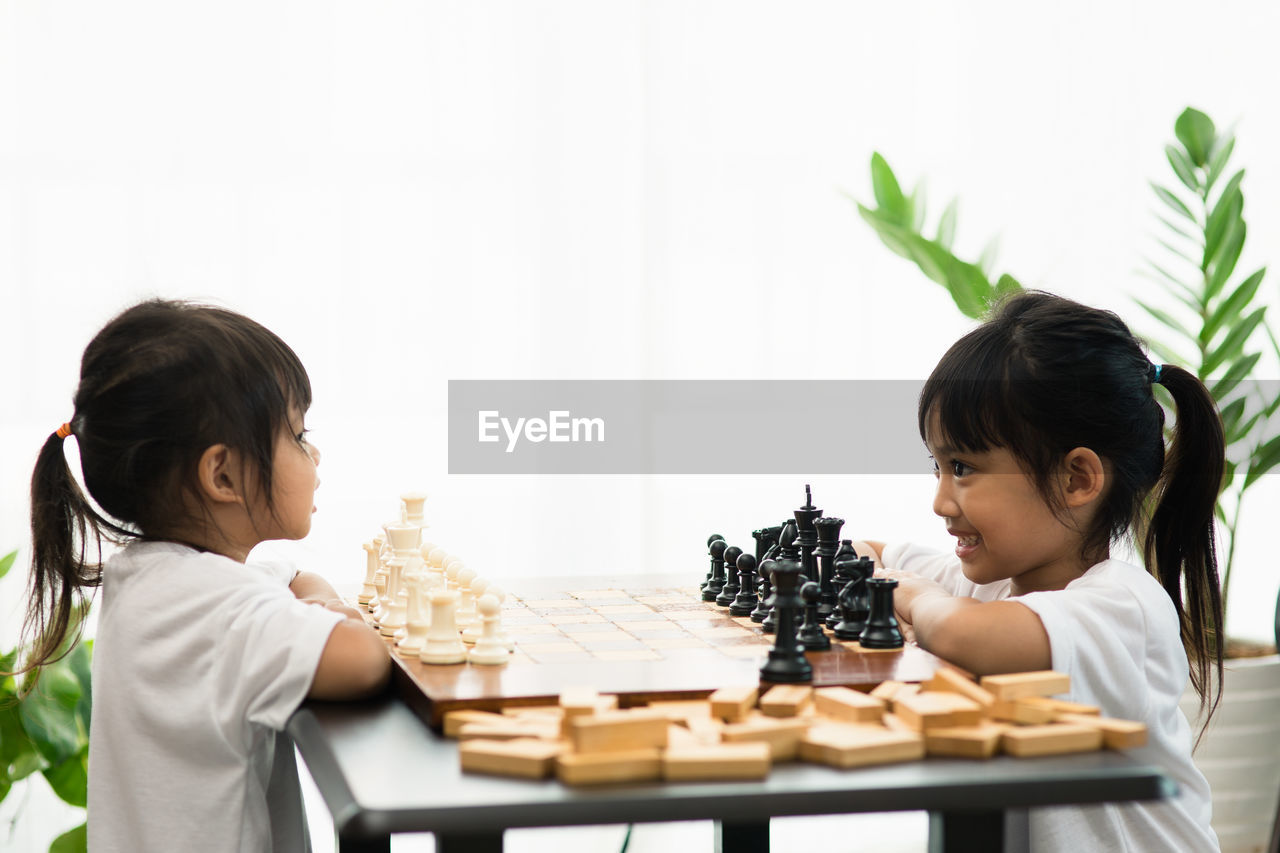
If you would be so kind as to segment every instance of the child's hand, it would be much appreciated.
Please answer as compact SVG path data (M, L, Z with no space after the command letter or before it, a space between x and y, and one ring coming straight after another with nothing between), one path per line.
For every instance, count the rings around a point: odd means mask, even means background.
M935 596L952 597L951 593L939 584L910 572L894 569L876 569L874 577L898 580L898 586L894 591L894 601L896 616L900 622L910 627L914 621L913 612L914 605L922 599Z

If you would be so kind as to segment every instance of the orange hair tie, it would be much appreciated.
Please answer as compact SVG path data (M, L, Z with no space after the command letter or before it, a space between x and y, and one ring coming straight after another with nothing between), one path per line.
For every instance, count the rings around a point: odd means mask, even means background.
M56 431L56 435L60 438L64 439L72 434L72 431L70 423L63 423Z

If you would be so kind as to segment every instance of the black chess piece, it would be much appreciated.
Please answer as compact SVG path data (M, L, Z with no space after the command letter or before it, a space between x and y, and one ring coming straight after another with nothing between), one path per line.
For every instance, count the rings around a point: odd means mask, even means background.
M871 576L873 565L869 559L845 556L837 565L842 569L841 574L850 579L840 591L839 600L840 621L832 628L835 635L840 640L859 640L867 622L870 606L866 584L867 579Z
M816 549L820 590L818 609L819 616L825 620L837 609L839 588L835 584L834 558L839 548L839 532L844 523L843 519L831 517L822 517L814 520L818 540Z
M729 613L733 616L750 616L757 603L755 588L757 573L757 560L752 554L744 553L737 558L736 564L739 581L739 590L734 600L729 606Z
M742 549L736 546L731 546L724 551L725 573L725 582L719 594L715 599L717 606L728 607L735 599L739 590L739 583L737 571L737 560L743 553Z
M804 621L798 632L798 640L806 651L824 651L831 649L831 642L823 630L822 624L819 618L818 607L821 594L820 585L816 582L807 582L800 587L800 596L804 603Z
M819 580L815 551L818 541L815 520L823 516L823 511L812 505L811 485L805 484L806 504L793 511L797 526L797 540L799 544L801 567L803 575L812 580Z
M791 560L773 561L772 573L773 597L777 614L777 627L775 643L769 652L767 662L760 668L761 679L765 681L791 683L812 680L813 671L797 638L796 613L803 602L798 593L800 566L798 562Z
M722 538L711 542L709 546L712 574L703 589L702 600L714 602L722 590L726 581L724 571L724 555L728 546L727 542Z
M793 520L784 521L779 537L779 545L775 562L795 562L799 569L800 553L797 547L797 523ZM770 610L761 624L763 629L766 633L771 633L776 630L778 622L776 583L770 582L774 585L773 594L769 599ZM799 583L797 578L797 589Z
M724 537L720 534L713 534L707 538L707 542L708 554L710 554L710 548L713 543L718 540L724 541ZM714 569L709 567L706 577L700 585L700 589L704 591L713 576Z
M870 614L859 641L864 648L873 649L889 649L902 648L905 642L894 613L893 590L899 585L896 580L885 578L871 578L866 581L870 599Z
M836 607L826 620L827 627L833 629L842 619L839 601L840 594L852 578L847 571L857 555L852 546L852 541L848 539L843 539L833 559L834 571L833 586L837 596Z
M757 583L758 603L749 616L753 622L762 623L766 621L771 609L772 588L771 583L772 559L766 559L758 563L758 571L759 579ZM770 551L776 549L776 543Z

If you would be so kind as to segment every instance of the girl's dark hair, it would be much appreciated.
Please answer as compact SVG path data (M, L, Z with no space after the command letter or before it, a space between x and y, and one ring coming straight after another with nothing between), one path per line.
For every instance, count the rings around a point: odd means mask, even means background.
M24 633L34 643L20 672L60 659L75 643L66 641L69 631L78 637L80 618L87 603L85 591L100 585L101 540L120 542L135 538L163 538L200 515L204 507L197 499L196 464L206 449L218 443L240 451L271 509L273 452L278 434L289 423L290 407L305 411L311 403L310 381L298 357L280 338L253 320L229 310L186 302L155 300L135 305L114 318L95 336L84 351L70 426L78 444L85 487L105 516L91 505L70 472L60 435L50 435L39 453L31 484L32 568Z
M1213 399L1198 377L1174 365L1160 365L1158 381L1171 395L1176 412L1170 448L1165 454L1163 409L1152 394L1156 371L1125 324L1114 314L1042 292L1019 292L996 306L986 323L957 341L943 357L922 389L917 418L922 439L935 422L949 443L971 453L1006 447L1030 475L1050 507L1064 509L1052 482L1066 453L1077 447L1089 447L1109 465L1109 483L1091 527L1083 532L1082 557L1090 561L1107 552L1110 543L1134 529L1142 530L1145 563L1173 601L1180 620L1182 639L1192 665L1191 679L1209 719L1221 696L1223 618L1214 542L1214 508L1223 478L1225 449L1222 425Z

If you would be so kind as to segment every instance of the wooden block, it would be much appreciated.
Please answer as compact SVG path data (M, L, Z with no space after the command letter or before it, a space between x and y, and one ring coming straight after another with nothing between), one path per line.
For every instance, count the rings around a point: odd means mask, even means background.
M769 775L771 750L769 744L756 742L740 742L673 749L668 749L663 757L663 778L670 781L697 781L743 779L760 779Z
M1100 707L1046 697L1025 697L1016 701L1035 707L1048 709L1055 714L1069 714L1100 715Z
M954 727L941 727L927 730L924 734L927 754L945 756L986 759L995 754L999 747L1003 732L1010 728L1008 724L985 721L976 726Z
M732 687L720 689L711 694L710 699L712 714L728 722L736 722L742 720L751 708L755 706L759 694L758 687Z
M1085 714L1075 714L1065 713L1058 715L1057 720L1063 723L1075 724L1096 729L1102 733L1104 747L1111 749L1124 749L1140 747L1147 743L1147 727L1141 722L1102 717Z
M895 692L892 702L911 697L919 693L921 689L920 684L905 684Z
M769 745L772 760L776 762L786 761L794 759L798 753L800 739L810 726L810 721L800 717L790 718L773 718L764 716L739 723L725 725L720 738L727 743L752 742L762 742Z
M600 695L595 688L581 686L565 688L559 695L558 706L562 708L565 716L595 714Z
M922 689L927 691L948 692L956 693L976 702L988 713L995 701L991 693L953 669L941 668L934 674L932 679L924 684Z
M914 729L895 714L891 713L885 713L881 720L882 724L888 729L899 732L916 732Z
M985 676L980 680L980 686L989 691L996 700L1009 700L1029 696L1049 696L1067 692L1070 687L1070 680L1068 675L1049 670L1041 671Z
M698 718L690 718L685 721L685 726L701 743L712 744L720 742L722 738L722 731L726 725L717 718L708 717L704 719Z
M555 758L555 770L558 780L569 785L586 785L657 780L661 778L662 768L662 750L655 748L585 753L562 753Z
M1055 712L1050 708L1031 703L1029 699L1035 697L1029 697L1024 699L1012 700L997 700L993 705L990 711L990 718L1027 725L1040 725L1052 722Z
M708 701L696 700L698 701L679 700L681 701L656 701L648 703L646 707L664 714L669 721L684 725L689 719L712 719L712 704Z
M896 732L881 726L861 724L830 723L811 726L801 739L799 747L800 757L806 760L842 768L921 759L925 753L924 739L914 732Z
M668 723L667 749L674 749L684 747L695 747L704 745L704 741L697 735L684 726L673 723Z
M759 705L762 712L772 717L786 717L795 716L803 710L812 700L813 688L807 685L778 685L769 689L759 700Z
M558 723L564 717L564 710L557 705L547 705L543 706L526 706L504 707L501 711L502 715L519 719L534 720L550 720Z
M870 691L869 695L887 702L891 702L898 690L906 686L904 682L892 681L891 680L882 682Z
M819 713L846 722L878 722L886 710L884 702L867 694L845 687L827 687L814 690L813 697L814 706Z
M553 722L530 722L518 719L500 718L500 723L478 722L466 722L458 729L455 736L460 740L484 739L489 740L511 740L525 738L535 738L553 740L559 738L559 725Z
M577 716L569 719L569 736L576 752L583 753L666 747L668 720L661 712L641 708L622 711L612 711L589 716Z
M595 697L594 704L578 703L560 709L563 715L560 722L560 730L561 736L566 738L570 737L570 722L574 719L578 719L617 710L618 706L618 697L614 695L600 695Z
M1093 751L1101 748L1103 740L1102 732L1096 728L1073 724L1054 723L1037 726L1014 726L1001 735L1001 745L1005 752L1022 757Z
M504 741L477 739L463 742L458 749L462 771L538 779L547 777L552 771L556 757L565 750L564 742L535 739L516 739Z
M467 709L446 712L443 719L443 734L447 737L457 737L459 731L464 724L475 722L492 724L507 723L509 719L501 714L491 712Z
M914 730L919 731L940 727L965 726L977 725L983 718L982 708L978 703L956 693L922 692L894 701L894 714Z

